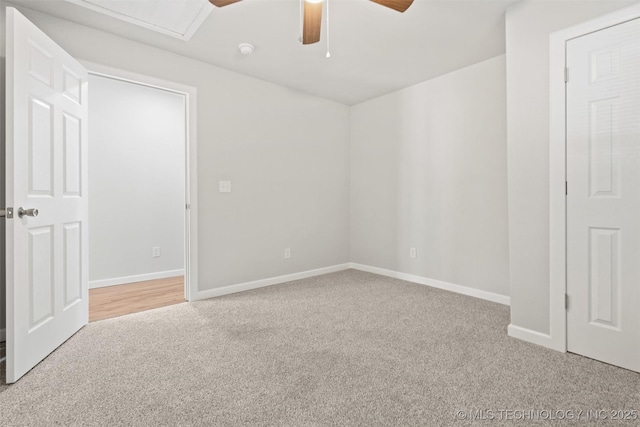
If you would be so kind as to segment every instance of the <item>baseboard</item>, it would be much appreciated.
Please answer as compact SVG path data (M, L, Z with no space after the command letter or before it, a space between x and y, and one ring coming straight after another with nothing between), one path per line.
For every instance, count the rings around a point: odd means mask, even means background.
M6 340L6 329L0 329L0 342L5 342Z
M131 283L159 279L184 275L184 269L179 269L177 270L172 270L160 272L137 275L128 276L92 281L89 282L89 289L105 287Z
M274 285L321 275L346 270L350 268L350 263L336 265L297 273L296 273L259 280L201 291L199 291L192 300L201 300L250 290Z
M550 335L539 332L511 324L508 327L508 336L515 338L535 344L560 351L565 351L567 350L556 348L558 347Z
M350 263L350 267L354 269L381 275L411 282L457 293L478 298L505 305L510 305L510 297L503 295L442 281L409 274L356 263Z
M346 263L327 267L259 280L207 290L199 291L192 300L201 300L220 296L264 287L307 278L349 269L355 269L407 281L453 292L486 300L506 305L510 305L510 298L507 296L441 281L365 265L356 263Z

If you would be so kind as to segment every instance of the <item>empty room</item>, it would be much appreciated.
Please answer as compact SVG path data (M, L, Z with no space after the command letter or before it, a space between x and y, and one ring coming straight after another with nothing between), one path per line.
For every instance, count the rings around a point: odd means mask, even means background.
M212 425L344 426L528 425L637 425L640 421L640 95L640 2L619 0L0 0L0 168L0 426Z

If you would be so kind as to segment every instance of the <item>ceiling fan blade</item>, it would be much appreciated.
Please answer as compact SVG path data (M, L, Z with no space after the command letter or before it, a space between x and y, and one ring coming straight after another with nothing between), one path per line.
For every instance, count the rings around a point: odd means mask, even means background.
M322 11L323 5L322 1L315 1L305 0L304 3L303 32L303 44L310 44L318 42L320 39L322 16Z
M395 10L401 12L406 11L412 4L414 0L370 0L379 4Z
M242 0L209 0L213 5L217 7L221 7L229 5L237 2Z

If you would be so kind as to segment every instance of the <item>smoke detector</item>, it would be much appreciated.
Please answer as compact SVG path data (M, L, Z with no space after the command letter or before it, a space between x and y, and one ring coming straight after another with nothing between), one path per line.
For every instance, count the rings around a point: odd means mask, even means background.
M254 46L248 43L241 43L238 47L238 48L242 54L247 56L251 54L254 50L255 49Z

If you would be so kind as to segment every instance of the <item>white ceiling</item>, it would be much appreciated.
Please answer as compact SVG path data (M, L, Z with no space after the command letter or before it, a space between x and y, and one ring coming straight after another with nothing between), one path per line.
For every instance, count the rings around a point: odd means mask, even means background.
M20 5L86 25L228 69L349 105L355 104L449 72L504 53L504 10L519 0L418 0L403 14L366 0L330 0L330 25L331 59L326 59L326 22L320 43L304 46L299 41L299 0L246 0L221 8L214 8L189 41L179 40L92 10L64 0L17 0ZM257 49L247 58L238 52L237 45L244 42L251 43ZM181 0L115 0L115 2L173 2Z

